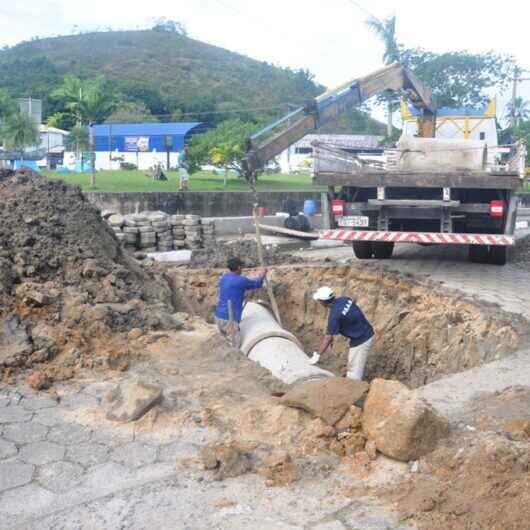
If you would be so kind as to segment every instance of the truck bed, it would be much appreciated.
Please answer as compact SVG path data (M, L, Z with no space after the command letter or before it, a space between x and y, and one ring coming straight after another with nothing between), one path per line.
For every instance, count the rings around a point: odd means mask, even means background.
M499 173L485 172L450 171L442 172L416 172L408 171L404 172L380 170L368 168L361 168L354 172L339 172L315 171L314 183L318 185L331 186L349 186L359 188L392 187L445 188L443 187L466 189L490 189L517 190L521 185L522 181L517 173L497 172Z

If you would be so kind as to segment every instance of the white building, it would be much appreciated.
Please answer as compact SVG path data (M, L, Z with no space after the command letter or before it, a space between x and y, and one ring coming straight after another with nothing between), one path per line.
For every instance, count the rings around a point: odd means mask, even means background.
M490 148L498 145L496 121L496 98L493 98L484 109L476 109L467 107L463 108L452 108L442 107L436 110L436 128L435 137L447 139L466 139L484 141ZM403 122L403 136L414 136L418 134L418 123L419 111L402 100L401 107L401 115Z
M40 150L46 153L44 157L36 163L40 167L55 168L57 164L61 164L62 163L65 150L65 140L70 133L67 131L45 125L40 125L40 143L39 150Z
M356 154L382 154L383 148L379 146L384 136L366 135L328 134L309 134L291 146L280 154L278 160L282 173L307 172L313 170L313 151L312 142L317 141Z

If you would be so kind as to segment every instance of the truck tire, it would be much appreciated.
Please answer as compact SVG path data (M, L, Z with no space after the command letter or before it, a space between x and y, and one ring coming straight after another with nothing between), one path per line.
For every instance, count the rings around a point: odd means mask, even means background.
M373 251L373 247L372 242L368 241L353 241L353 251L355 256L359 259L371 259Z
M479 264L487 263L489 258L488 245L469 245L469 258L472 263L481 263Z
M373 242L373 252L374 258L379 259L390 259L392 255L394 248L394 242Z
M502 266L506 265L507 259L507 247L503 246L498 246L494 245L490 247L488 260L490 264Z

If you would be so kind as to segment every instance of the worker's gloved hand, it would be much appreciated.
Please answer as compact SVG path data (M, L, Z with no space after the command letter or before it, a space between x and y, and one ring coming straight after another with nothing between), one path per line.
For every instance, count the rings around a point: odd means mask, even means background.
M320 356L318 352L313 352L312 356L309 360L309 362L311 365L315 365L319 362L320 358Z

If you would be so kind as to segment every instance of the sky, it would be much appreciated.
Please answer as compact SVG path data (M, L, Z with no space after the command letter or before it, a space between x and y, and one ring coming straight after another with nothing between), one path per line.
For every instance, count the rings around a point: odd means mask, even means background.
M429 0L152 0L147 2L126 0L0 0L0 45L13 45L34 36L50 36L104 28L130 29L151 27L153 18L164 17L183 22L191 37L277 65L294 68L308 68L316 77L316 81L328 86L338 85L348 79L369 73L382 65L382 46L366 26L365 21L370 14L381 19L396 14L398 41L407 47L420 47L437 52L466 49L471 52L495 51L514 55L520 66L530 68L530 49L526 40L530 3L510 1L503 10L493 0L446 0L440 3ZM530 81L520 84L520 94L530 99ZM500 102L508 100L506 94Z

